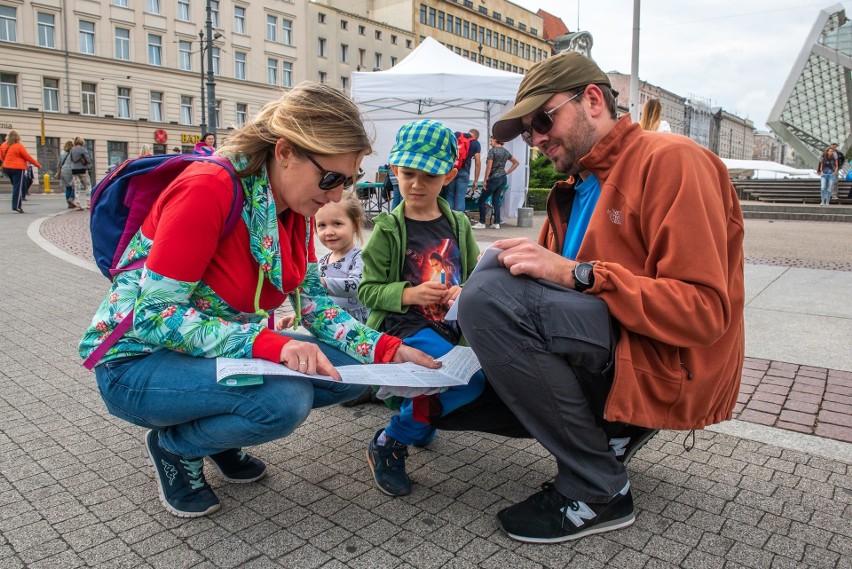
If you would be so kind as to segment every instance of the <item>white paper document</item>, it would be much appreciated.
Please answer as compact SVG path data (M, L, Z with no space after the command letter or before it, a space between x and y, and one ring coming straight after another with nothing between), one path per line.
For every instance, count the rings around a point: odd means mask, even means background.
M475 273L481 269L498 268L500 265L497 257L501 249L490 247L484 251L470 275L472 277ZM462 292L456 299L443 319L448 321L453 320L457 320L458 306L461 299L464 293L464 288L462 288Z
M439 359L443 365L437 369L429 369L412 363L392 364L349 365L336 367L344 383L369 385L411 387L446 387L467 384L471 378L481 367L471 348L458 346ZM262 376L269 375L294 376L332 381L329 376L303 374L292 370L283 365L260 359L217 358L216 382L224 385L238 386L262 383Z

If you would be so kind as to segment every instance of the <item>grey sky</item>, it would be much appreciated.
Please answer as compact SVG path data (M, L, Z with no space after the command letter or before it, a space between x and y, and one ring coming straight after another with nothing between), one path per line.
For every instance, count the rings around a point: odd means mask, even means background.
M751 119L757 128L764 129L767 116L820 10L837 4L829 1L815 3L809 0L643 0L641 8L639 77L644 80L683 96L694 94L741 116ZM561 17L571 31L577 31L578 5L580 30L590 31L594 38L593 57L604 70L630 73L633 17L633 0L511 0L533 12L540 8ZM840 2L851 16L852 2Z

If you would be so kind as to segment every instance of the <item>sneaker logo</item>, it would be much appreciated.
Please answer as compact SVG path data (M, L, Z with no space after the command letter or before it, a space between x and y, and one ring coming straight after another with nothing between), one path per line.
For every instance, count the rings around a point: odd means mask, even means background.
M629 444L631 439L628 437L623 438L614 438L609 440L609 445L615 453L615 456L623 456L625 453L627 445Z
M160 460L163 466L163 471L166 476L169 480L169 486L172 486L177 475L177 469L171 464L167 462L163 459Z
M564 515L575 527L579 528L586 524L584 520L590 521L595 519L596 515L586 503L578 501L566 506L561 509Z

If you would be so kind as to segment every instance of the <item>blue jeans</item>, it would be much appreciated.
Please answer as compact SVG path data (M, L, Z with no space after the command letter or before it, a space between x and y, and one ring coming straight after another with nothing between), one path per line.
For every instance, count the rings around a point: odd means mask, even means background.
M446 198L451 208L456 211L465 212L465 199L467 192L469 182L470 174L469 170L459 170L457 176L447 185Z
M66 200L72 200L76 197L75 196L74 190L72 185L66 185L65 188L65 194Z
M435 433L435 429L430 423L415 419L415 410L414 399L404 399L398 414L392 417L385 431L388 436L406 445L415 444L425 444L429 442ZM449 413L475 400L483 391L485 384L485 377L482 371L478 371L471 379L467 385L451 387L447 390L434 396L440 405L441 416L445 416ZM436 358L441 357L451 350L454 346L432 329L427 327L422 329L412 336L403 340L404 344L409 345L426 353Z
M365 386L285 376L265 376L262 384L232 388L215 382L216 359L189 356L165 348L146 356L108 361L97 366L95 370L99 390L108 410L112 415L142 427L160 430L160 443L166 450L184 457L199 457L217 453L227 449L261 444L286 436L298 427L313 409L353 399L363 391ZM323 352L335 366L357 364L356 360L310 336L287 333L292 337L319 345Z
M826 204L830 203L832 196L832 192L836 175L831 173L823 173L821 177L820 190L821 204L825 203Z
M479 199L479 203L480 223L486 224L486 203L489 196L491 196L492 204L494 211L494 224L501 224L501 212L502 196L506 186L507 180L507 175L502 175L489 178L486 186L481 193Z
M11 210L16 210L21 208L22 200L25 195L24 184L25 186L24 175L25 170L6 168L5 173L10 177L12 188Z

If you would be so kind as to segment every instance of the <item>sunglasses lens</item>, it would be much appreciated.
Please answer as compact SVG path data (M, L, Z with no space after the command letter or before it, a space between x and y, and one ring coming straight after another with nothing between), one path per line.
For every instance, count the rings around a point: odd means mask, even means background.
M549 132L553 126L553 122L550 116L545 112L541 111L534 115L530 124L532 129L541 134L545 134Z
M326 172L318 184L320 189L325 190L331 190L337 187L342 184L346 181L346 177L342 174L337 172Z

